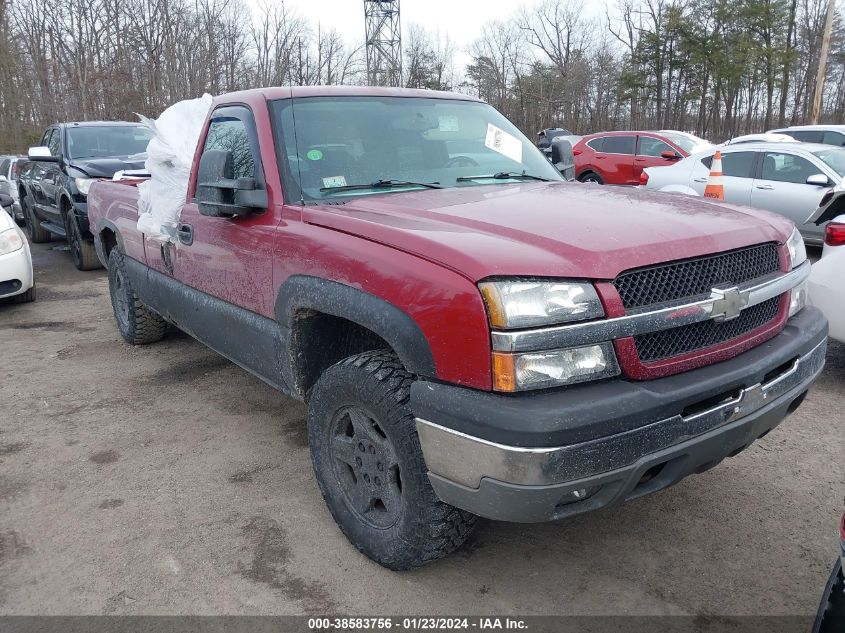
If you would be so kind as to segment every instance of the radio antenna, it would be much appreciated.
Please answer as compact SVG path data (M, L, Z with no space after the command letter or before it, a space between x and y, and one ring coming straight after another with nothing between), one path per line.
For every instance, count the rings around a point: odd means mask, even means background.
M288 52L288 71L291 106L294 134L295 153L298 175L298 183L300 191L300 202L301 206L305 206L301 166L301 159L299 151L297 129L295 113L295 97L293 87L292 75L290 61L290 52ZM301 38L297 38L299 43L300 51L300 63L301 61Z

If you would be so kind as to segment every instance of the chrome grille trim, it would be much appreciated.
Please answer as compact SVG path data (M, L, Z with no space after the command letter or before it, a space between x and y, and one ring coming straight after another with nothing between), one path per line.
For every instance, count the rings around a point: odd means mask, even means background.
M720 299L708 298L703 300L648 309L634 310L625 316L587 322L519 331L492 331L491 336L493 350L507 352L533 351L585 345L685 326L721 316L716 311ZM765 280L740 286L744 308L756 305L786 293L807 280L810 273L810 263L806 262L790 272L770 275Z

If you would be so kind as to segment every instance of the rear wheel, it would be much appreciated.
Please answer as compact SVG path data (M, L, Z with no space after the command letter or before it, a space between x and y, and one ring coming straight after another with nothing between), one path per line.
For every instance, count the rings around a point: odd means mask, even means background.
M74 261L75 266L80 270L92 270L101 267L94 244L85 240L81 233L78 223L72 209L67 209L64 215L66 235L70 251Z
M579 178L580 181L585 183L592 182L602 185L604 184L603 178L598 174L594 172L587 172Z
M50 241L51 237L51 233L42 227L30 205L28 196L21 196L20 201L22 211L27 235L30 241L34 243L44 243Z
M167 329L167 322L151 310L138 298L133 289L126 271L123 253L115 246L110 253L108 270L109 288L115 319L120 333L126 342L135 345L152 343L162 339Z
M439 501L430 484L409 401L410 386L414 380L392 352L373 351L350 357L326 370L311 391L309 403L309 442L317 482L330 512L344 534L357 549L376 562L392 570L412 569L445 556L462 545L475 523L476 516Z

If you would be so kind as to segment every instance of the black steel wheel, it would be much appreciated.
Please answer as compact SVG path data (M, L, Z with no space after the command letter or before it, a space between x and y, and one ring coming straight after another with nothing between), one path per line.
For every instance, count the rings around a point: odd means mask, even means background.
M349 505L359 520L375 528L388 528L395 524L400 515L402 499L401 479L399 464L392 444L373 416L358 406L350 406L338 410L329 428L329 450L337 479Z

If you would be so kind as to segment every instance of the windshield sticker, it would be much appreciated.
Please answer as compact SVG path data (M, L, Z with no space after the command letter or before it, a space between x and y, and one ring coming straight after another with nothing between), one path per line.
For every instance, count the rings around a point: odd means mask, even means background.
M522 163L522 143L519 139L488 122L485 146L505 156L518 163Z
M343 187L347 185L346 180L344 176L335 176L333 177L326 177L322 179L325 188L330 188Z
M307 152L307 158L312 161L318 161L323 158L323 154L320 150L316 149L312 149Z
M454 116L438 116L439 126L439 131L444 132L459 132L460 130L458 121L458 117Z

